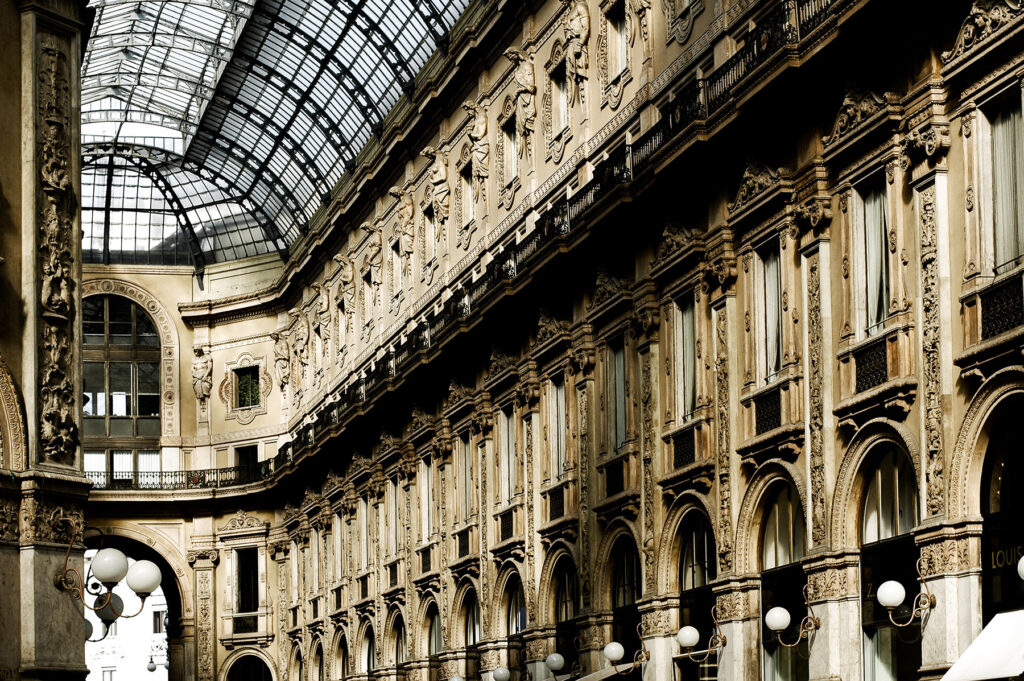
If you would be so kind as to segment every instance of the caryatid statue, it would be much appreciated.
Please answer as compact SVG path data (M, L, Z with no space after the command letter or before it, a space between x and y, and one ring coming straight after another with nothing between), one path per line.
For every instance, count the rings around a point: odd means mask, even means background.
M518 48L509 48L505 53L506 57L515 64L514 80L516 91L516 129L518 144L518 157L528 159L532 156L531 145L537 113L535 103L536 91L535 72L532 60Z
M287 340L282 333L274 331L269 335L274 342L274 350L276 377L279 387L283 391L290 381L291 375L290 348Z
M431 163L429 173L429 180L432 186L431 205L436 223L440 226L446 222L449 216L450 200L450 188L448 182L448 158L444 153L432 146L427 146L420 154L430 159ZM437 230L435 238L440 239L441 230Z
M396 213L397 221L397 232L400 244L400 248L403 258L403 272L408 273L411 256L414 250L415 230L415 206L412 194L397 187L392 187L389 191L390 195L396 198L398 202Z
M474 201L478 201L485 196L485 184L489 176L489 155L488 126L486 112L482 106L472 101L466 101L463 106L473 119L469 134L471 142L472 169L474 197Z
M584 98L583 87L589 65L588 43L590 34L590 13L586 0L562 0L569 6L565 15L564 31L566 42L566 80L569 88L568 95L569 106L574 106L578 95L581 104Z
M192 382L195 395L198 400L203 403L210 397L212 386L212 356L201 346L196 346L193 348L194 356L192 363Z

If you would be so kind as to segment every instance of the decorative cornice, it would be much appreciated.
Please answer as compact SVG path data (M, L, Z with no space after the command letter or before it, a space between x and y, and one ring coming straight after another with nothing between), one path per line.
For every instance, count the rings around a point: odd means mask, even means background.
M830 134L822 138L823 145L827 148L834 145L860 126L874 115L886 107L888 103L886 99L871 92L863 90L852 90L845 96Z
M1019 0L976 0L962 25L953 48L941 54L941 61L946 64L963 55L1018 19L1024 7Z
M736 213L750 204L755 199L765 193L780 181L781 175L779 170L774 170L764 165L749 163L745 169L737 192L734 201L727 204L727 208L730 214Z

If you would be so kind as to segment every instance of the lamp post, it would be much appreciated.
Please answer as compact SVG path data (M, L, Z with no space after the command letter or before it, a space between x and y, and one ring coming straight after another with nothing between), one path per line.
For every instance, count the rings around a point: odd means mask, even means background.
M808 598L807 589L805 584L802 593L809 613L801 620L796 640L791 643L782 640L782 632L789 627L791 620L791 614L784 607L772 607L765 615L765 623L768 628L775 633L777 642L786 647L796 647L803 639L809 639L811 633L820 627L820 621L814 614Z
M104 626L103 637L92 639L93 627L86 619L86 640L97 641L105 638L112 623L120 617L130 618L141 614L146 598L159 587L161 580L160 568L153 562L146 560L135 561L130 567L124 553L114 548L101 548L92 559L88 573L85 577L75 568L69 566L70 553L79 534L76 529L73 533L67 549L64 566L53 578L57 589L68 592L88 609L95 611ZM140 600L139 611L131 615L124 615L124 604L121 598L113 592L114 587L123 579ZM96 596L91 606L85 601L85 591Z
M893 616L893 611L903 603L906 597L906 591L902 584L894 580L883 582L878 588L876 596L880 604L887 609L889 619L896 627L905 627L911 625L915 619L924 617L924 613L936 605L936 597L931 593L926 581L924 580L921 567L921 558L914 564L918 575L918 579L924 588L924 592L918 592L913 599L913 609L909 618L904 622L897 622ZM1024 580L1024 558L1022 562L1018 563L1018 572Z

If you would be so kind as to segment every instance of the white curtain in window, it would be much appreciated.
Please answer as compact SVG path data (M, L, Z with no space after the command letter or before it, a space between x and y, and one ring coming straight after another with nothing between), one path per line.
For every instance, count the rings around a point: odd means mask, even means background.
M766 378L770 378L780 370L781 322L779 257L778 248L774 246L763 253L764 291L765 348Z
M691 298L682 308L681 312L682 340L681 354L682 362L682 416L689 415L694 410L696 387L696 350L694 312L694 306Z
M991 117L993 192L994 254L996 268L1017 259L1024 249L1024 201L1020 200L1019 193L1021 189L1019 177L1020 169L1024 167L1024 141L1022 137L1022 117L1019 102Z
M896 681L896 670L894 644L895 629L887 626L875 630L872 634L864 633L864 681Z
M885 319L887 310L888 286L888 273L886 249L887 233L887 208L884 188L879 188L866 193L863 198L864 212L865 265L867 301L867 324L869 331Z

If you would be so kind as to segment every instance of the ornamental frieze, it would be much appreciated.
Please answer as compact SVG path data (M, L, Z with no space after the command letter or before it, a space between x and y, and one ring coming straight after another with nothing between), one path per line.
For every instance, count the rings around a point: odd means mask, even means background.
M953 48L941 54L942 63L948 63L979 45L1004 28L1018 19L1024 9L1024 5L1018 0L975 0L973 5L960 30Z
M827 148L833 146L859 128L876 114L886 108L889 104L888 98L892 95L881 96L865 90L853 90L846 95L841 105L831 132L828 136L822 138L823 145Z

